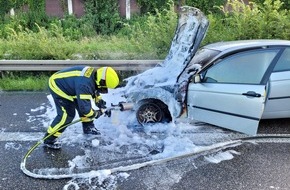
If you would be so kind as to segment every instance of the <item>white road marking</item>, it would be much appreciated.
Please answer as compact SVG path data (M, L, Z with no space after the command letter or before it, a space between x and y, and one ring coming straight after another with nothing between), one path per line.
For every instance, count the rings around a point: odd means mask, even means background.
M41 140L44 136L45 133L43 132L2 132L4 131L0 132L0 142L11 141L37 141ZM288 143L290 142L290 138L279 138L275 137L277 138L264 138L260 139L246 140L247 141L262 142L267 142L284 143ZM226 135L222 137L217 139L217 141L221 142L222 140L227 141L233 139L238 139L244 137L243 135L231 136L230 135L228 136ZM193 143L198 144L200 139L197 138L198 133L193 133L192 136L196 139L196 143L194 140ZM282 137L287 136L289 137L289 134L271 134L271 136L278 136ZM256 136L264 137L262 136L267 136L267 134L260 134ZM210 139L210 134L207 134L207 138ZM204 138L204 134L203 133L199 134L202 135ZM211 137L214 139L217 137ZM191 134L189 133L188 135L190 136Z
M1 132L0 135L0 142L3 141L37 141L44 137L44 133L40 132Z

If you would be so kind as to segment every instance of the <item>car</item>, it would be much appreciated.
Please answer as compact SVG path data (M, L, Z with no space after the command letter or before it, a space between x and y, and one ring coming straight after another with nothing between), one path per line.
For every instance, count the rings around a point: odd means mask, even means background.
M174 121L178 118L185 118L205 122L220 127L251 135L256 135L260 119L290 118L290 41L275 39L260 39L219 42L214 43L198 48L206 33L208 26L207 18L197 8L187 7L181 13L178 26L168 56L161 64L140 74L129 78L126 88L126 101L134 103L137 121L142 124Z

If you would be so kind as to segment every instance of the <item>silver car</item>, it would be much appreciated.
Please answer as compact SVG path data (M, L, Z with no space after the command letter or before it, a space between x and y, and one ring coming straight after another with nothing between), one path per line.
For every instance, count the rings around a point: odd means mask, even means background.
M135 104L136 114L137 120L142 124L169 121L175 120L176 118L183 117L208 123L221 127L251 135L256 135L260 119L281 118L290 118L290 41L284 40L252 40L221 42L207 45L197 50L201 40L196 40L204 37L208 24L203 14L194 8L186 8L186 17L190 19L190 14L193 18L199 16L194 21L190 28L198 27L195 31L190 31L183 25L188 25L188 21L182 20L183 24L179 24L175 36L190 36L190 39L186 37L191 43L186 48L183 42L173 40L169 54L163 63L156 67L139 75L132 77L128 81L126 98ZM159 77L168 74L175 79L174 80L164 77ZM177 51L173 47L185 48L185 50ZM148 82L148 77L152 77ZM183 30L179 29L183 26ZM183 57L179 55L183 53Z

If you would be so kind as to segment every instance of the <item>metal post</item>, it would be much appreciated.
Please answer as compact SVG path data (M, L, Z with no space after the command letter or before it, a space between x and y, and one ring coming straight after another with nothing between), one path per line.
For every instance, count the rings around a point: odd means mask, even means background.
M15 14L14 8L11 8L10 11L10 15L12 16L16 15Z
M129 20L130 20L130 15L131 9L130 4L130 0L126 0L126 19Z
M73 11L72 0L67 0L68 6L68 13L69 15L73 14Z

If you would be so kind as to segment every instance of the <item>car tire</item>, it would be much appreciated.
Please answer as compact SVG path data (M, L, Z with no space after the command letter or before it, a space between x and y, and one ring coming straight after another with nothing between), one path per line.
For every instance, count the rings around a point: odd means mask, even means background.
M158 104L152 103L153 102L149 102L142 104L137 110L136 115L137 119L140 124L155 123L162 122L164 118L164 113Z

